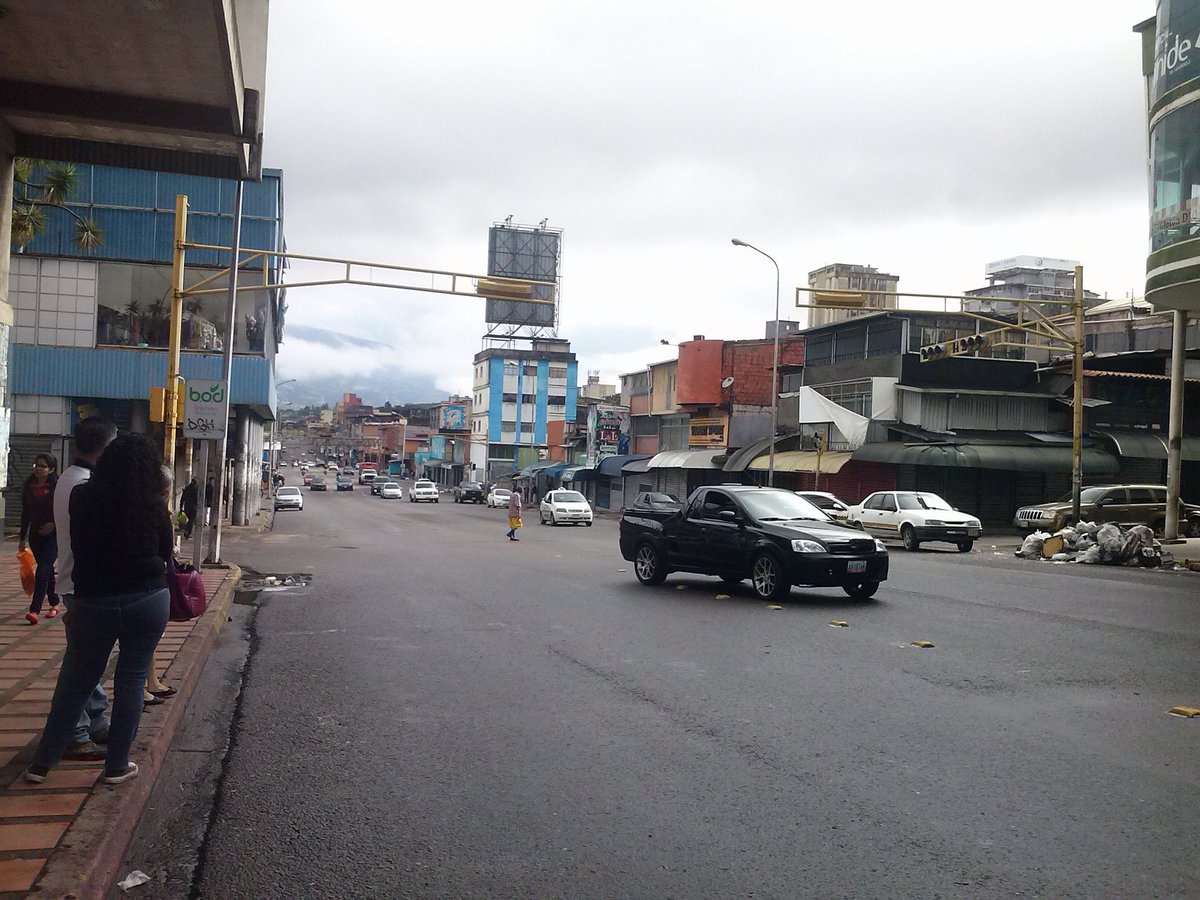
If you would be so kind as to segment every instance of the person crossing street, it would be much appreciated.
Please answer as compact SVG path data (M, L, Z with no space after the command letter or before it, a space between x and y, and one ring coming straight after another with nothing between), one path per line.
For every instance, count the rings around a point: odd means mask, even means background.
M521 497L519 492L515 490L511 492L507 508L509 529L507 536L510 541L520 541L516 536L516 530L522 526L521 512L522 508Z

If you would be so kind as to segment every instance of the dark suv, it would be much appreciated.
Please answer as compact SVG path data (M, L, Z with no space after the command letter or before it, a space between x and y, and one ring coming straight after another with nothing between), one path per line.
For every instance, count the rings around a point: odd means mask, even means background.
M1121 525L1144 524L1161 534L1165 525L1167 488L1162 485L1115 485L1088 487L1081 490L1081 520L1099 523L1109 522ZM1027 530L1032 528L1053 532L1073 523L1072 497L1068 495L1059 501L1023 507L1015 513L1013 523L1015 527ZM1200 506L1180 502L1179 533L1190 536L1200 536Z
M463 481L455 488L454 495L454 501L457 503L470 502L483 504L485 501L484 491L482 483L471 481Z

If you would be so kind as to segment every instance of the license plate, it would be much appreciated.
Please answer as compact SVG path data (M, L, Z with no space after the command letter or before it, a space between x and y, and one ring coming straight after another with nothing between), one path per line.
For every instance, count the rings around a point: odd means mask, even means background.
M847 572L851 574L862 573L866 571L867 564L865 560L856 560L847 562Z

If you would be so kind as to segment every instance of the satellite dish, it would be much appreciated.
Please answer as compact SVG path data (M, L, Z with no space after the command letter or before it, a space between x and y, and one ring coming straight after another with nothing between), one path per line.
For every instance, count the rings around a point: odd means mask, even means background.
M725 378L721 382L721 387L726 388L730 387L734 382L734 376L730 376Z

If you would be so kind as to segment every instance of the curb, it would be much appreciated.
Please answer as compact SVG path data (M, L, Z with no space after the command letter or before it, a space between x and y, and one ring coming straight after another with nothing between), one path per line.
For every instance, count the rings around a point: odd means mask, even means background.
M120 865L157 780L176 731L191 700L204 665L226 619L242 570L231 565L212 602L168 668L179 693L162 708L164 715L144 718L132 754L140 765L139 777L113 789L97 782L83 808L64 835L32 890L40 895L74 900L107 896L118 877Z

